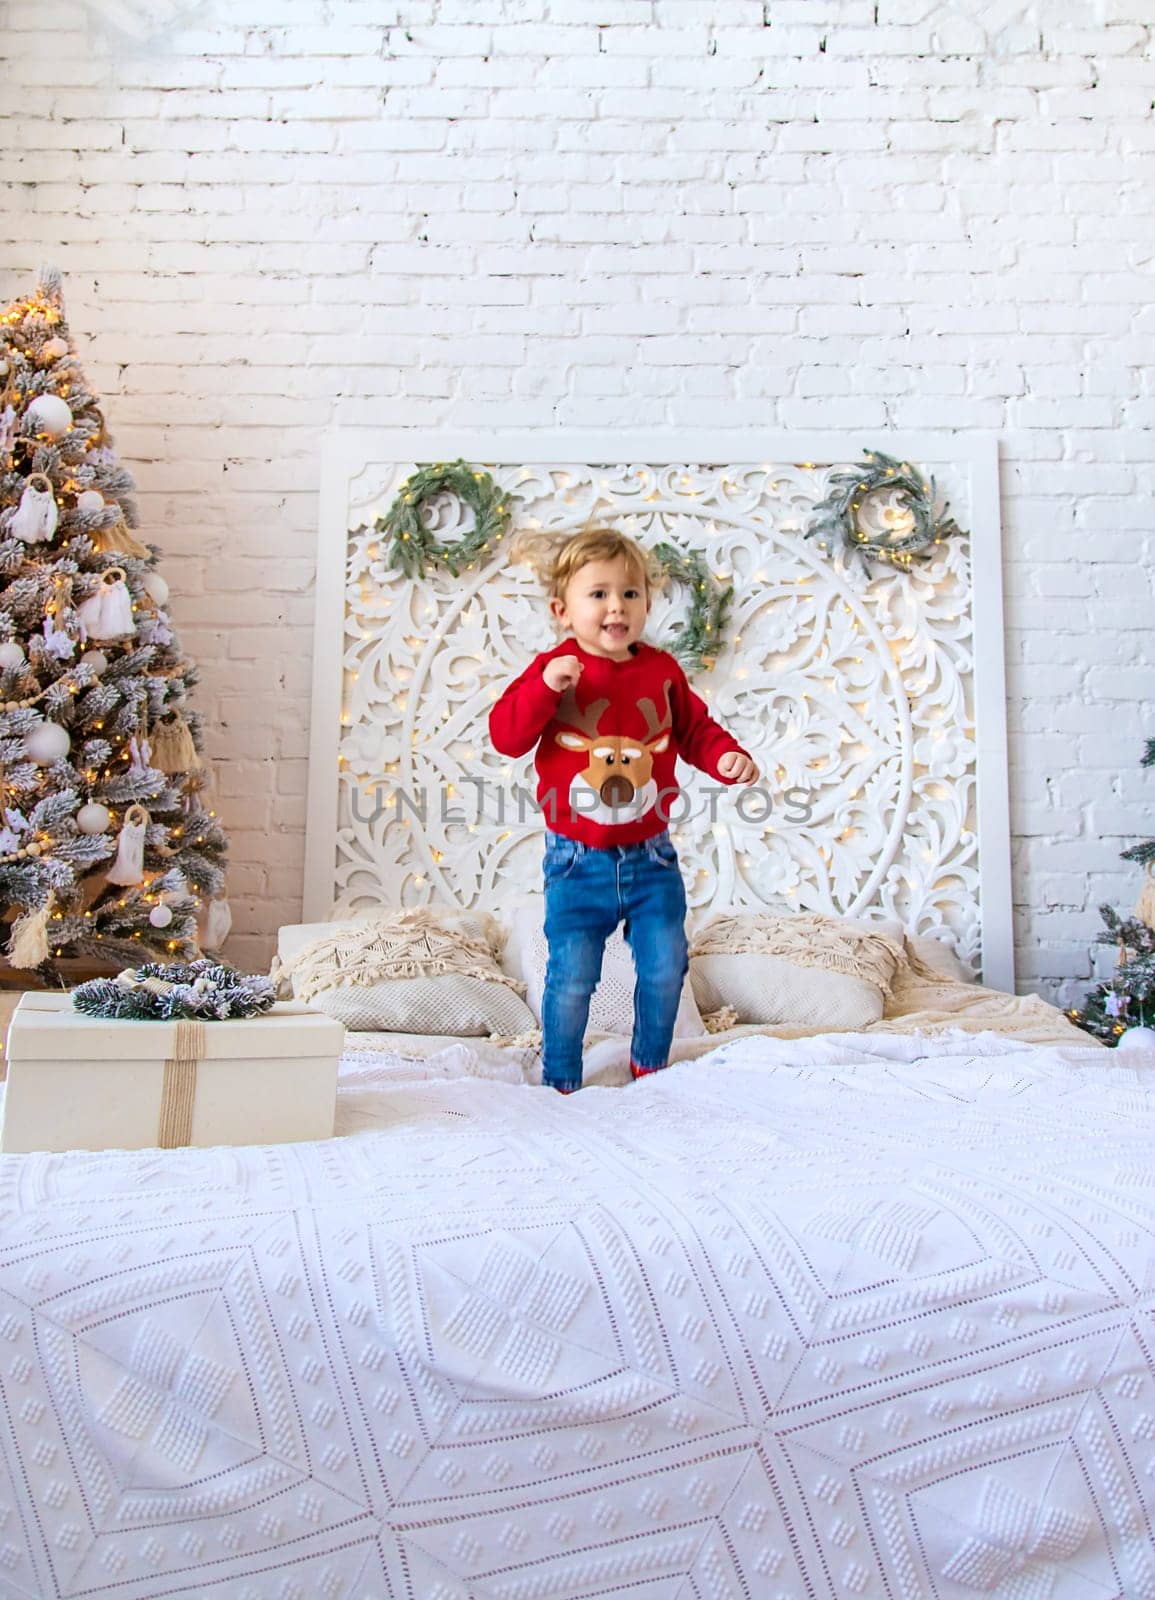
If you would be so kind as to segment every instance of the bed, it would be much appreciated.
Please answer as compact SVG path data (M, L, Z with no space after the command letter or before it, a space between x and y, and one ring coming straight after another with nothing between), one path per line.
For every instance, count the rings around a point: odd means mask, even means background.
M991 1033L1020 1042L1096 1050L1104 1047L1078 1028L1065 1013L1035 994L1016 995L981 984L939 939L901 934L902 956L884 995L880 1016L859 1030L863 1034L905 1035L929 1039L946 1032L977 1035ZM462 1046L473 1071L531 1085L541 1084L540 1028L533 1028L516 1040L390 1029L367 1028L348 1034L350 1046L359 1052L380 1051L421 1061ZM742 1038L803 1039L819 1037L830 1029L798 1022L777 1024L746 1023L702 1029L697 1037L675 1037L671 1046L671 1061L693 1060ZM592 1026L586 1031L583 1083L605 1087L628 1084L628 998L625 994L620 1027L612 1033ZM277 972L291 976L296 955L324 931L326 924L310 924L280 929ZM508 941L509 925L499 918L498 951ZM290 981L283 990L287 998L293 992ZM521 904L528 908L535 900L528 896ZM507 970L518 972L517 965L506 962Z
M747 1025L677 1042L670 1070L626 1085L621 1035L590 1036L585 1090L564 1099L534 1085L534 1045L422 1032L349 1035L334 1140L280 1147L12 1157L0 1159L0 1596L324 1600L860 1600L1136 1600L1155 1595L1155 1067L1102 1049L1038 997L1013 994L1001 699L989 582L971 583L968 550L943 554L937 576L853 582L795 537L830 463L854 458L847 440L780 441L689 468L669 444L571 451L561 484L555 442L373 438L329 453L324 496L306 917L352 915L395 904L507 905L533 884L535 839L481 819L406 827L388 806L360 803L375 785L462 777L468 727L492 686L478 658L531 638L520 579L400 586L370 554L372 511L416 461L466 454L530 495L573 491L572 518L588 515L590 477L672 520L705 513L733 563L764 561L767 604L743 612L748 667L766 628L811 762L811 819L783 838L729 817L720 833L689 826L681 843L695 909L793 904L900 921L903 952L878 1019L855 1032ZM793 660L781 609L800 562L812 578L804 621L828 642L847 604L880 662L863 664L851 730L810 682L845 671L833 656ZM953 441L901 441L891 447L937 463L991 571L990 459ZM740 691L722 657L713 693L737 719L783 715ZM861 788L880 832L841 840Z
M931 1040L895 1035L739 1039L627 1089L594 1087L569 1100L485 1073L462 1040L422 1062L375 1049L346 1057L337 1139L306 1146L4 1158L0 1274L0 1593L6 1596L356 1596L360 1600L554 1596L1112 1596L1134 1600L1155 1592L1151 1519L1155 1467L1153 1075L1102 1050L951 1032Z

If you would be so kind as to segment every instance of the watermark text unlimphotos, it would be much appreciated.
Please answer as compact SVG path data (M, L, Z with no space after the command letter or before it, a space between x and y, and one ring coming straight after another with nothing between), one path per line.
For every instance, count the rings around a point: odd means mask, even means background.
M702 817L710 825L718 819L720 801L727 796L736 817L746 824L764 823L775 813L784 824L797 825L810 821L813 800L806 788L794 787L775 792L757 785L741 786L705 783L688 792L675 787L658 790L652 804L640 809L636 802L610 809L592 787L577 786L571 791L546 790L540 798L522 784L500 784L482 777L464 777L455 785L418 786L406 790L381 781L351 787L349 804L353 820L364 825L379 823L392 811L397 821L406 817L426 826L432 819L440 823L491 824L502 827L550 825L568 809L607 822L626 822L654 810L664 824L677 826ZM466 787L474 792L468 798L459 791Z

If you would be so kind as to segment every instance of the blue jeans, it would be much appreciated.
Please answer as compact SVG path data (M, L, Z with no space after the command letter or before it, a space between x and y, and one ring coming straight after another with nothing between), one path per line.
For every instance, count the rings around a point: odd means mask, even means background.
M600 977L605 941L624 918L624 933L633 955L636 975L631 1057L636 1066L648 1071L666 1065L689 955L684 928L686 900L676 851L667 831L637 844L596 848L548 831L544 863L546 937L549 950L543 1001L543 1083L558 1089L576 1089L582 1083L582 1046L592 993Z

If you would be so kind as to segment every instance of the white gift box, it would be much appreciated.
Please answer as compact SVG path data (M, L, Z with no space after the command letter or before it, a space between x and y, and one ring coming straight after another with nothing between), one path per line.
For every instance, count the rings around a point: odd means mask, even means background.
M295 1002L279 1003L261 1017L199 1023L94 1018L74 1010L69 994L25 993L12 1017L7 1044L8 1073L0 1151L23 1152L283 1143L331 1137L334 1124L338 1064L345 1034L341 1023Z

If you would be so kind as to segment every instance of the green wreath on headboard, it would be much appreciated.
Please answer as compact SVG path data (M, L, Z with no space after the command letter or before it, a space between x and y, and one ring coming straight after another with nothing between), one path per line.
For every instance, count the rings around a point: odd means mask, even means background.
M815 507L814 517L804 536L817 538L825 551L827 539L860 556L865 564L870 559L883 560L901 569L909 568L915 555L922 555L961 532L944 503L941 515L935 512L937 494L933 475L928 484L918 469L878 451L864 451L864 464L831 475L828 497Z
M412 579L424 577L430 567L443 567L456 577L492 554L509 532L512 522L511 503L521 498L498 487L490 474L461 459L422 466L404 482L385 514L374 519L374 532L387 543L387 563ZM662 542L652 552L666 576L689 591L689 612L670 644L670 652L690 671L710 670L721 647L734 589L718 583L701 552ZM475 525L450 541L438 538L422 513L426 502L449 492L472 510Z

